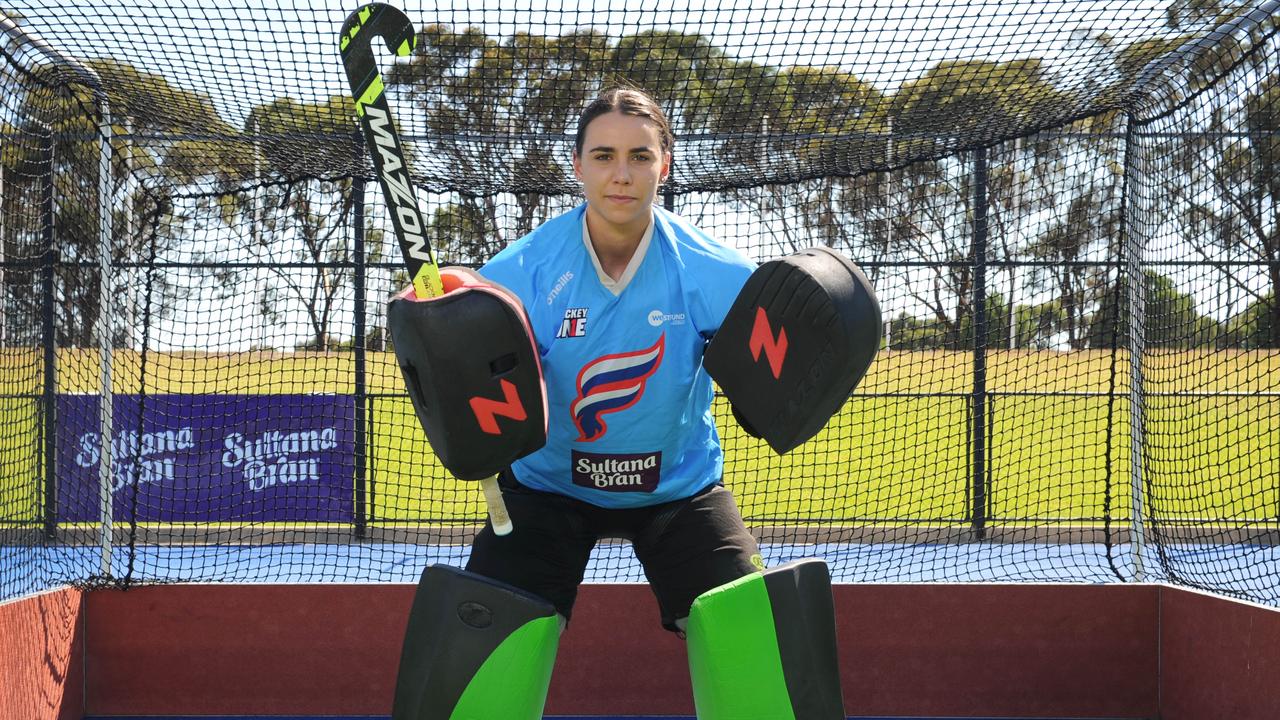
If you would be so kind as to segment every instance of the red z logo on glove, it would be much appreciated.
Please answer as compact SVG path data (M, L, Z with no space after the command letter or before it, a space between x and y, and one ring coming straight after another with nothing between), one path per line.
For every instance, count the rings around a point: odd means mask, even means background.
M751 335L749 339L749 346L753 359L758 362L762 349L766 356L774 379L779 379L788 344L785 328L780 328L776 341L763 306L759 306L757 311Z
M470 398L469 403L481 428L485 433L498 436L501 432L496 420L496 416L502 416L517 421L522 421L527 418L527 414L521 403L514 384L505 379L501 379L500 384L504 395L503 400L499 401L478 396Z
M652 347L638 351L606 355L590 362L582 368L577 378L578 396L570 407L579 433L578 442L593 441L603 436L607 429L601 415L630 408L642 397L647 379L658 369L663 357L665 334Z

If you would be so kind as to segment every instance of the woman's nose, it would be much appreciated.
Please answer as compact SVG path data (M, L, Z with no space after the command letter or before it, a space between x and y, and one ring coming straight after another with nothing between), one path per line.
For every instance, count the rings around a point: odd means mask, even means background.
M613 175L615 181L621 184L630 184L630 173L626 163L624 162L620 162L615 165Z

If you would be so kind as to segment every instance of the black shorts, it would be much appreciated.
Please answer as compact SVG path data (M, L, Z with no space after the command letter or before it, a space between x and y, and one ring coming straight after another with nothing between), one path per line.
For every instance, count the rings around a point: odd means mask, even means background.
M730 492L718 483L686 499L648 507L629 509L605 509L570 497L530 489L516 482L508 472L498 478L515 529L507 536L497 536L488 521L475 538L466 570L524 589L550 601L565 618L569 618L592 549L600 538L622 538L630 540L658 601L663 626L674 631L676 620L687 616L693 600L702 593L764 568L757 543L745 526Z

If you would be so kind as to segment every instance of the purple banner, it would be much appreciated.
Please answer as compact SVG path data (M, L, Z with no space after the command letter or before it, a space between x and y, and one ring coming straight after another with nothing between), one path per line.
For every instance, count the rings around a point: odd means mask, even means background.
M353 518L354 472L354 397L347 395L149 395L140 403L138 395L116 395L113 404L113 516L116 521L208 522L213 521L290 521L351 522ZM98 520L101 450L98 395L59 395L57 408L58 516L59 521L94 521Z

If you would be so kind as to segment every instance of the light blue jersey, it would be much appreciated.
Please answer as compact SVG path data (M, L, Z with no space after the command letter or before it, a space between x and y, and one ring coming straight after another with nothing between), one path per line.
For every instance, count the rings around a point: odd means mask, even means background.
M712 382L701 364L705 342L714 334L755 265L740 253L722 244L675 215L655 207L652 237L635 273L617 296L602 284L582 236L585 204L550 220L503 250L479 271L483 276L512 290L525 304L539 348L548 392L548 438L544 448L513 463L513 475L525 486L575 497L598 506L618 508L646 506L687 497L721 479L724 459L711 410Z

